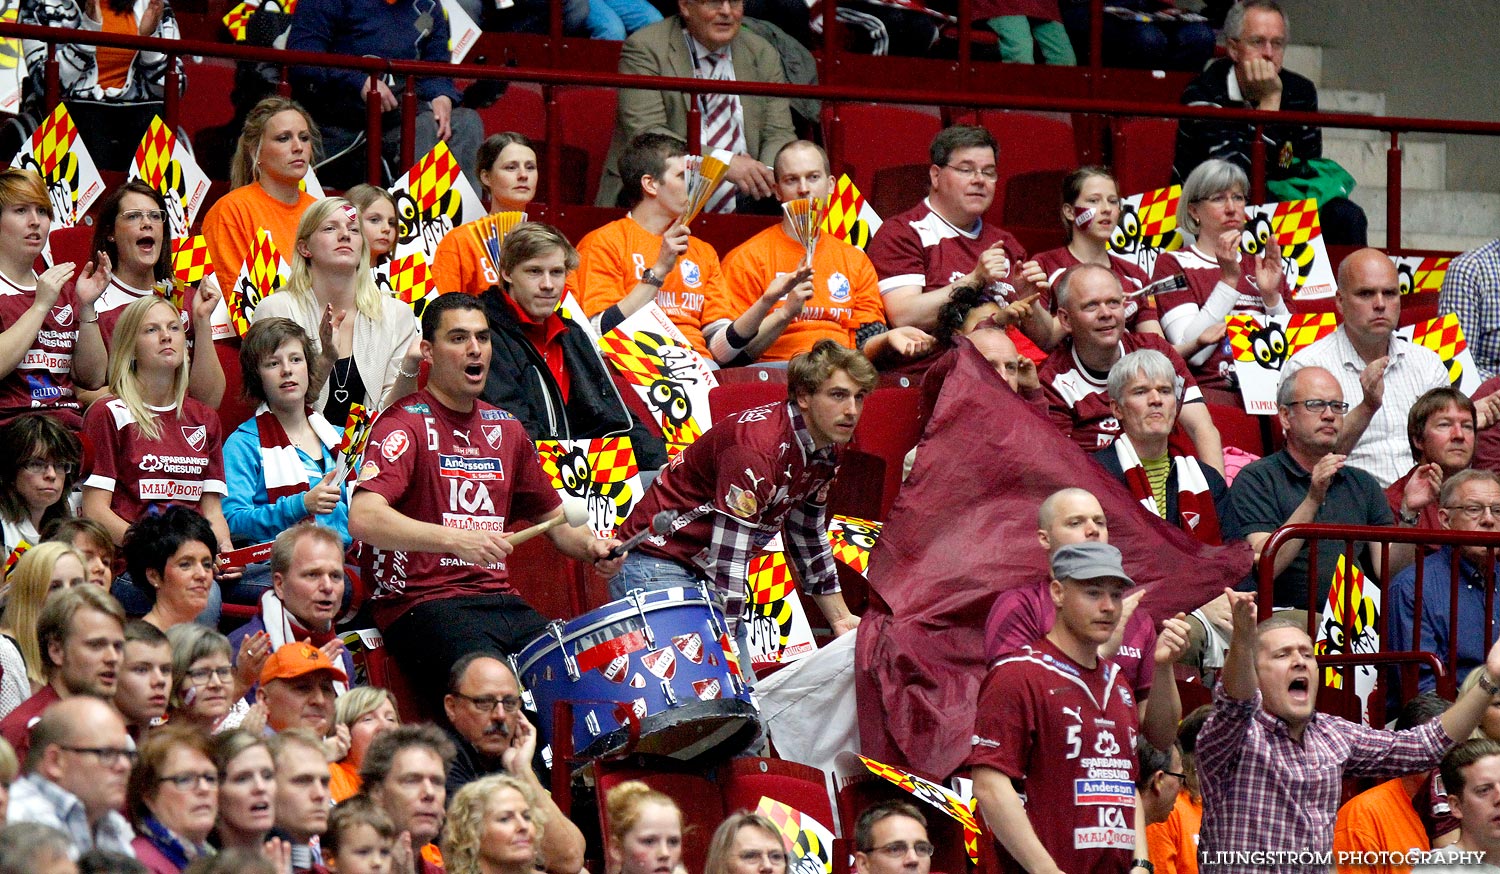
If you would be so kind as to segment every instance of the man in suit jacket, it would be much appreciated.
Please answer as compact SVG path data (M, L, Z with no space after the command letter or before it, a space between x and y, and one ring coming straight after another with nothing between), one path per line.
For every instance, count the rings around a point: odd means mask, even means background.
M715 63L708 57L727 48L735 81L785 82L780 55L770 43L741 26L744 0L678 0L679 14L637 31L624 42L619 67L621 73L710 79ZM739 126L743 133L743 151L736 149L727 176L740 196L758 199L774 195L774 177L771 166L780 147L796 138L787 99L744 95L736 98ZM621 187L617 161L631 138L644 131L658 131L688 141L687 116L690 101L699 101L700 110L711 95L696 96L672 91L620 90L616 126L596 203L601 206L614 206ZM710 148L705 123L704 150Z

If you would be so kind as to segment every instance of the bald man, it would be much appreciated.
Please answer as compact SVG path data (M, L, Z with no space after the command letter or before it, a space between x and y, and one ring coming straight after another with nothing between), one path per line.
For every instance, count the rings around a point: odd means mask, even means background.
M1341 323L1336 331L1296 353L1283 367L1283 378L1305 367L1322 367L1335 377L1349 406L1335 451L1348 456L1346 463L1370 474L1386 489L1409 469L1411 456L1406 427L1407 413L1421 395L1431 389L1450 384L1447 369L1437 354L1396 335L1401 306L1398 274L1390 258L1375 248L1364 248L1346 257L1339 268L1336 307Z

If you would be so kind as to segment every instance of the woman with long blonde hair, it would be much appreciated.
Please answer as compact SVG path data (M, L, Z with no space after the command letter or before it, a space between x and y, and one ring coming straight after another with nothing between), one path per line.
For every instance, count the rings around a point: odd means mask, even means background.
M442 852L446 871L450 874L529 874L541 868L539 852L545 822L531 788L518 778L504 773L481 778L464 785L456 794L449 807L442 839Z
M0 662L5 676L0 681L0 713L8 713L45 682L42 657L37 636L37 622L48 596L56 590L87 582L83 556L66 543L44 542L24 552L6 576L5 606L0 618Z
M220 286L226 290L235 282L261 228L267 229L277 249L288 261L299 220L315 200L302 189L303 180L321 152L321 138L317 124L302 106L283 96L269 96L256 105L247 116L231 162L231 190L214 204L204 218L202 228Z
M127 304L116 326L108 370L111 395L93 404L85 417L85 434L96 450L94 471L83 484L83 515L102 524L117 545L123 544L130 521L178 504L193 508L211 524L221 552L232 549L228 526L220 506L225 490L220 419L214 410L188 396L189 363L180 311L166 299L152 296ZM118 579L113 591L131 615L143 615L153 601L142 580ZM201 622L217 621L219 595L215 584Z
M254 321L275 317L290 318L317 340L315 369L308 397L316 396L313 406L342 431L356 403L371 415L414 390L421 359L419 326L411 308L380 292L368 267L369 253L358 210L345 198L325 198L308 209L298 226L289 281L284 289L262 301L253 314Z

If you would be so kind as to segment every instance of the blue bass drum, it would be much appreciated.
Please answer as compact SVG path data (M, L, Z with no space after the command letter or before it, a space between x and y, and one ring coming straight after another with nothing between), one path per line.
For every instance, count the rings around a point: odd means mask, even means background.
M565 623L558 620L519 654L520 678L535 698L544 740L553 742L553 703L563 701L573 703L575 752L593 758L618 750L629 741L627 716L632 713L642 726L635 752L694 760L711 755L727 757L745 750L760 732L759 714L740 672L720 606L703 587L637 591Z

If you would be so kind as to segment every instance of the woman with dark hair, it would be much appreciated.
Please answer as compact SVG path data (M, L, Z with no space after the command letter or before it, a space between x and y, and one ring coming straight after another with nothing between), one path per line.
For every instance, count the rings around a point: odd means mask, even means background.
M213 205L203 219L202 228L219 283L235 283L260 228L268 230L278 251L290 262L299 220L315 200L299 187L322 147L318 125L304 108L287 97L271 96L258 103L247 116L231 162L231 190Z
M1151 280L1144 270L1131 261L1111 254L1108 248L1112 235L1119 226L1121 214L1121 200L1115 179L1106 168L1086 165L1070 173L1062 183L1061 217L1067 237L1067 245L1037 254L1034 258L1047 274L1049 284L1055 282L1064 270L1079 263L1091 263L1107 267L1120 281L1127 296L1124 310L1127 330L1163 335L1158 315L1148 298L1133 298L1128 296L1149 284ZM1050 347L1060 341L1066 332L1059 321L1053 318ZM1043 292L1043 300L1049 313L1055 314L1057 308L1055 299L1050 290Z
M67 500L77 480L82 456L82 446L76 433L46 414L27 414L0 427L0 477L0 539L3 543L4 567L7 573L23 551L42 541L41 531L48 523L73 515Z
M107 347L123 308L131 302L153 294L165 296L172 287L173 273L167 205L161 193L141 179L132 179L110 194L99 206L92 249L106 253L114 267L113 277L94 307L100 318L100 329ZM191 302L183 313L184 326L188 334L188 349L213 350L212 316L220 298L217 282L208 282L191 292ZM222 399L226 380L216 354L195 355L191 365L189 395L214 408Z
M254 416L240 425L226 440L224 452L228 491L223 504L231 535L236 541L254 544L272 540L282 531L309 517L339 532L348 547L348 506L339 476L339 456L335 449L343 433L309 405L312 341L303 328L288 318L269 318L256 321L243 338L240 354L245 396L259 402Z
M137 835L132 844L137 858L154 874L178 874L195 859L214 854L207 841L218 814L219 776L209 739L191 726L169 725L151 731L137 749L137 759L127 783L127 808Z
M212 527L199 513L184 507L172 507L163 512L140 519L127 530L124 540L124 551L132 584L154 590L151 609L141 618L165 632L176 625L191 622L208 611L213 592L217 555L217 537Z
M490 135L480 146L478 153L479 178L489 199L491 214L525 211L536 195L539 185L536 153L530 141L519 133L503 132ZM444 237L434 254L433 270L440 292L460 291L476 295L501 282L497 265L493 263L471 222L456 228Z

